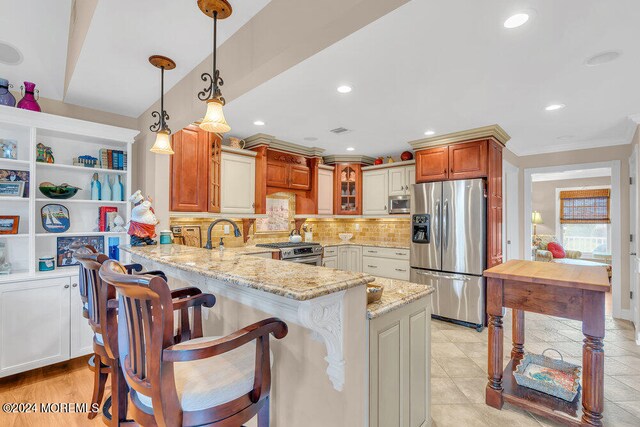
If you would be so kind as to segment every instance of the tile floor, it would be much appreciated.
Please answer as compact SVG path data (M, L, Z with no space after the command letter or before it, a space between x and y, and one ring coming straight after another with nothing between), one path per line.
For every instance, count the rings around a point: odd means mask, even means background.
M487 329L481 332L436 320L432 320L432 359L431 382L433 427L534 426L554 426L558 424L514 407L506 403L501 412L484 404L484 392L487 381ZM607 315L605 339L605 399L604 426L640 426L640 348L633 339L633 325L629 322L615 320ZM538 353L550 347L560 350L569 362L581 364L582 335L580 322L531 313L525 313L525 350ZM506 366L511 348L511 312L504 317L505 361Z

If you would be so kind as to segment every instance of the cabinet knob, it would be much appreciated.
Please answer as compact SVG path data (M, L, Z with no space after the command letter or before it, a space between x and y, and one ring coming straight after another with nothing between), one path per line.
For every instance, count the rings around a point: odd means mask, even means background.
M77 283L73 283L72 286L73 288L74 286L74 288L78 286Z
M377 268L377 266L373 265L368 265L369 268Z
M70 287L67 283L65 286L64 284L64 288L66 289Z

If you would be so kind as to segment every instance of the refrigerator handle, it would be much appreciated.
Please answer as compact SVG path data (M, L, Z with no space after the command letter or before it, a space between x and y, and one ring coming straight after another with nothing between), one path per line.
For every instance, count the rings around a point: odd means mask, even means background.
M437 200L436 203L435 208L436 206L436 212L434 220L434 231L435 243L437 249L440 245L440 204L441 204L440 200Z
M448 212L449 214L448 204L448 200L444 200L443 216L442 220L443 224L442 223L443 227L442 226L443 232L443 240L442 247L445 249L449 248L448 247L448 243L449 233L448 229L449 223Z

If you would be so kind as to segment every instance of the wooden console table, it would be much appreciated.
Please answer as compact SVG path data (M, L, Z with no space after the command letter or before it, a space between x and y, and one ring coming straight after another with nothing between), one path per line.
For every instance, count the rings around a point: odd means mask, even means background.
M605 329L605 293L610 290L607 272L603 267L581 266L518 260L512 260L484 271L484 276L488 278L487 291L487 311L489 316L488 343L489 347L488 364L489 379L486 389L486 404L501 410L504 401L569 426L601 425L604 402L604 358L603 341ZM525 330L524 311L533 312L582 321L582 329L584 336L582 370L582 404L580 405L580 393L570 402L518 385L512 373L519 360L523 358ZM511 308L513 312L511 360L503 372L503 307Z

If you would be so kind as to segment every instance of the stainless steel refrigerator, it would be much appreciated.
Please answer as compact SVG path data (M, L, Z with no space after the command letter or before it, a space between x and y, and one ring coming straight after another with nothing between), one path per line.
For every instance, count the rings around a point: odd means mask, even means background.
M433 315L463 323L481 330L484 324L485 310L485 284L482 276L486 263L486 201L484 179L473 179L416 184L412 187L411 220L412 241L411 246L411 282L434 286L435 291L432 295L432 303Z

